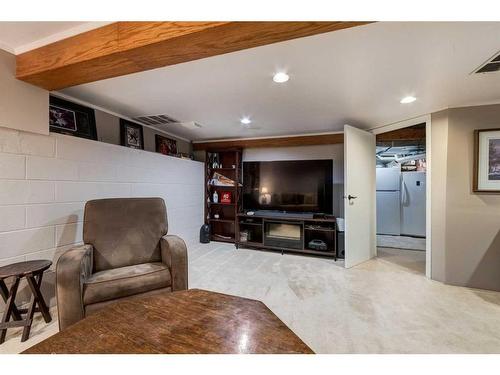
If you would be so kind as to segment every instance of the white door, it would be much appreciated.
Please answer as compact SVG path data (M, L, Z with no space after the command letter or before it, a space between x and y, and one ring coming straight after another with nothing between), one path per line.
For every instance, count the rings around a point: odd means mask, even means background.
M349 268L366 261L376 256L376 162L375 158L376 152L375 135L350 126L344 125L344 147L345 215L345 267Z

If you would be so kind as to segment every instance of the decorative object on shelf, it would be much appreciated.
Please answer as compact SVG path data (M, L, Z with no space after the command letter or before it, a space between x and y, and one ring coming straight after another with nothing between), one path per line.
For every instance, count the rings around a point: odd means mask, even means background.
M218 195L217 191L214 191L212 198L212 202L214 203L218 203Z
M219 162L219 157L218 153L210 153L209 156L209 166L213 169L215 169L220 168L221 164Z
M223 218L223 214L222 210L218 209L217 210L214 214L214 219L218 219L222 220L224 217Z
M230 204L232 201L232 193L230 192L222 192L221 203Z
M95 113L93 109L88 107L82 106L54 96L50 96L49 113L49 127L50 131L62 134L75 136L88 139L97 140L97 135L95 117Z
M475 142L474 143L474 156L473 187L474 192L479 192L500 193L500 128L495 129L480 129L474 131Z
M321 240L317 239L313 239L308 243L308 247L311 249L322 251L326 251L327 250L327 246L325 242Z
M235 186L235 181L215 171L211 180L211 185L222 186ZM243 186L240 183L239 186Z
M155 145L156 151L165 155L176 156L177 156L177 141L157 134L155 136Z
M248 230L242 230L244 231L240 231L240 242L248 242L248 238L249 232Z
M231 236L227 236L218 234L214 234L214 237L224 240L231 240L232 238Z
M143 128L142 126L132 122L124 119L120 119L120 127L121 145L127 147L131 148L144 150L144 145Z

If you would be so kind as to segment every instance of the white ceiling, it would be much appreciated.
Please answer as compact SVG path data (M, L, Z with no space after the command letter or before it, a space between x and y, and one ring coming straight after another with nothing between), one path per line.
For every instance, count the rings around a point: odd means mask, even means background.
M298 134L341 130L346 123L365 129L399 121L450 107L500 102L500 73L470 74L476 68L500 50L500 22L412 23L389 23L384 22L275 44L69 88L62 91L66 95L100 106L129 117L160 114L166 114L182 122L196 121L204 127L198 130L189 130L170 124L165 130L192 140ZM279 69L286 69L292 78L285 84L273 84L272 73ZM419 98L415 103L404 105L398 103L402 97L411 94ZM248 129L239 124L241 116L250 116L253 128Z
M0 22L0 48L14 54L22 53L39 47L89 30L106 24L108 22Z

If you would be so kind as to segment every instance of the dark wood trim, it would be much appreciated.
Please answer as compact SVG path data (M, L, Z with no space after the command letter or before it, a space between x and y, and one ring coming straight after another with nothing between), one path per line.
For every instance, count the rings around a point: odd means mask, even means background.
M426 137L426 133L425 124L422 126L418 126L399 129L376 135L376 142L384 142L412 140L424 140Z
M286 137L252 139L245 139L209 142L193 143L193 151L208 150L222 150L236 148L256 148L279 147L288 147L314 145L337 144L345 142L343 133L336 133L335 134L313 135Z
M478 167L479 161L479 130L474 130L474 146L473 177L473 192L481 192L478 188L478 177L479 165Z
M116 22L39 48L16 56L16 78L48 90L58 90L72 86L195 60L293 39L339 30L366 24L370 22L260 22Z

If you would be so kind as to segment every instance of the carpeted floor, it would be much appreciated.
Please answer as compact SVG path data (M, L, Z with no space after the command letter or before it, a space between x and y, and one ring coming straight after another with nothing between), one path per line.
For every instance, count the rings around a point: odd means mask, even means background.
M344 269L341 261L335 263L332 259L310 257L242 249L236 250L232 245L213 242L205 245L197 245L189 248L189 271L190 287L211 290L261 300L317 353L500 353L500 293L450 286L426 279L424 275L425 263L425 252L383 248L379 248L378 257L351 269ZM19 352L57 331L57 324L54 320L49 326L39 322L33 327L31 339L24 343L19 342L19 334L9 330L8 341L0 347L0 352L7 353Z

